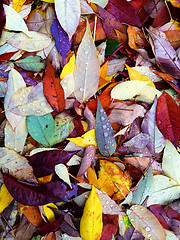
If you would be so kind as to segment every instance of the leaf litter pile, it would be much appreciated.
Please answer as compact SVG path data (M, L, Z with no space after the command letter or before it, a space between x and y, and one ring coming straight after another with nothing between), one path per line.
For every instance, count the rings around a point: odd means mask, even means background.
M128 240L133 239L174 240L180 238L180 157L179 150L180 128L180 60L180 0L160 0L41 0L0 0L0 9L0 148L0 239L49 240L63 239L76 240Z

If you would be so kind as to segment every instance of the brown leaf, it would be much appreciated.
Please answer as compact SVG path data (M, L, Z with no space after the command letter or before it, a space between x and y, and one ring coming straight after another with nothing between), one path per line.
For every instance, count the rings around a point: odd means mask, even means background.
M21 239L31 240L32 238L32 236L36 228L35 226L26 219L26 217L23 217L16 231L15 238L15 240L23 240Z

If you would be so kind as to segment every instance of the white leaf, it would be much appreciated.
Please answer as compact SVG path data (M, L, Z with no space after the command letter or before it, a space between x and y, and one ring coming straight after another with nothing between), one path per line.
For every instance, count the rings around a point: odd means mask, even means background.
M69 175L67 168L64 164L57 164L55 167L55 171L56 173L59 177L61 179L65 182L72 188L70 180Z
M74 86L75 88L74 84L75 86L74 80L74 76L72 72L70 73L63 78L60 83L63 88L65 97L65 99L69 97L74 91Z
M74 76L75 78L75 89L74 93L77 100L81 103L87 100L96 93L98 87L99 79L99 75L100 67L96 49L91 33L89 23L87 22L86 32L85 33L81 43L78 49L77 54L75 68Z
M107 5L108 1L109 0L88 0L89 3L94 3L98 5L103 8Z
M177 182L180 186L180 155L177 151L173 144L168 140L166 140L166 145L164 151L163 157L162 168L166 176L170 177L171 178Z
M2 168L5 172L7 168L9 170L10 174L18 179L24 180L32 182L37 182L36 178L34 176L32 167L29 164L28 160L24 157L20 155L16 152L7 148L3 147L4 148L0 148L0 157L1 159L0 164L0 168Z
M3 30L2 33L0 40L0 46L1 46L7 42L14 34L15 36L15 33L14 32L10 32L6 30Z
M166 240L179 240L179 239L174 233L170 231L165 229Z
M80 0L81 13L82 15L89 14L95 14L91 7L87 4L86 0Z
M29 13L30 15L31 9L33 2L30 2L32 3L22 5L21 9L19 13L20 16L24 19L28 18Z
M156 175L153 177L154 183L153 192L148 199L147 203L147 207L148 206L155 204L166 205L174 200L179 198L180 194L180 185L176 185L178 184L173 180L165 176L161 175Z
M30 87L26 87L22 88L18 91L12 96L8 107L10 111L18 115L23 116L32 116L30 115L37 116L43 116L48 113L52 112L53 110L47 101L44 95L43 90L43 83L41 82L34 86Z
M7 43L6 43L1 46L0 47L0 53L3 54L11 52L15 52L19 50L20 49L18 49Z
M3 4L4 9L6 17L6 21L5 28L12 31L21 31L27 34L28 36L29 32L27 26L22 17L11 7L7 5Z
M16 70L15 69L11 69L11 70L9 73L9 77L7 83L7 91L5 96L4 103L5 114L7 119L11 125L13 129L14 130L18 125L22 118L22 116L18 116L8 110L9 103L12 96L12 95L20 89L26 86L26 84L20 73Z
M65 30L69 37L69 40L71 40L72 36L75 32L77 27L79 24L80 16L81 12L80 7L80 0L55 0L55 10L57 17L57 18L60 23L61 27Z
M35 52L40 51L47 48L51 43L51 37L46 34L41 33L33 31L29 31L28 36L26 34L22 33L18 33L14 35L11 39L9 39L8 43L12 45L14 47L18 49L20 49L29 52Z
M22 152L24 148L24 146L28 133L26 122L26 117L22 117L22 118L19 123L15 130L12 129L11 125L7 121L5 128L5 147L7 147L14 150L18 152Z

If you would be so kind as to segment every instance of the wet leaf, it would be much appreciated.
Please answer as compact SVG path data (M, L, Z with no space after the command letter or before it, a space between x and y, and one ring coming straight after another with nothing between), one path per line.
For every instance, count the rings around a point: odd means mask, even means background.
M35 176L39 178L40 177L46 176L51 174L55 172L55 166L60 163L62 164L66 164L76 152L77 151L71 152L70 152L62 150L47 150L35 154L29 157L28 156L29 164L32 166Z
M180 117L179 119L180 110L173 98L172 98L168 93L164 92L163 93L159 99L157 105L156 115L156 119L157 125L159 129L165 138L166 138L174 144L175 147L176 145L177 147L180 136Z
M3 184L0 189L0 214L13 200L13 198L8 191L5 185L6 184Z
M44 205L48 203L63 202L68 200L76 196L78 188L77 185L73 184L72 185L73 188L70 191L66 184L60 181L52 182L43 185L31 184L20 181L11 176L7 174L3 174L4 179L4 183L12 196L16 201L24 205L33 206Z
M99 75L100 68L96 48L93 40L92 37L90 29L89 22L87 21L86 31L83 38L81 43L79 46L77 53L75 68L74 76L75 78L75 88L74 93L77 100L81 103L87 100L96 93L97 89L98 89Z
M166 240L165 232L163 228L155 216L147 209L146 208L139 205L135 205L128 209L127 212L128 216L132 224L138 232L140 232L144 237L149 239L152 238L155 240L160 240L158 239L165 240Z
M42 60L41 57L37 56L29 56L25 58L17 61L14 63L19 67L20 67L25 70L35 72L39 72L45 68L45 61Z
M114 152L116 149L116 141L114 137L114 131L106 114L98 98L98 103L96 115L95 126L96 139L99 151L100 151L103 156L111 156Z
M69 37L69 41L70 41L79 23L80 17L80 0L74 0L73 2L70 0L55 0L55 9L57 17L58 20L62 27L67 33Z
M49 103L56 112L60 112L63 111L65 103L64 96L64 91L60 83L60 78L56 76L54 67L53 66L50 62L51 61L47 61L47 66L45 70L45 74L43 80L43 91L46 98Z
M166 145L164 151L163 157L162 168L165 174L165 175L174 180L180 185L180 178L179 174L180 170L180 155L172 143L168 140L166 140Z
M80 222L80 234L82 239L84 240L88 239L87 240L91 239L94 240L98 240L101 238L101 234L103 226L102 217L102 208L101 203L99 199L95 189L93 185L92 188L92 189L90 194L87 200L84 208L83 215Z

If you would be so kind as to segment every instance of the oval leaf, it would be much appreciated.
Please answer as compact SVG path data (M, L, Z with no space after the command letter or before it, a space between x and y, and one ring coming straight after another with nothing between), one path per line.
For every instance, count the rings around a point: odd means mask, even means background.
M25 70L33 72L39 72L44 69L46 65L44 60L40 59L42 58L38 56L29 56L23 59L21 59L15 62L15 64L19 67L20 67Z
M110 156L115 152L116 148L116 142L114 137L113 136L115 135L114 131L106 114L98 98L98 103L96 115L95 126L96 139L99 150L103 156Z
M146 208L139 205L134 205L129 209L127 210L127 214L132 224L137 231L141 233L144 237L148 239L161 240L166 240L165 232L163 228L153 213L152 213L147 209Z

